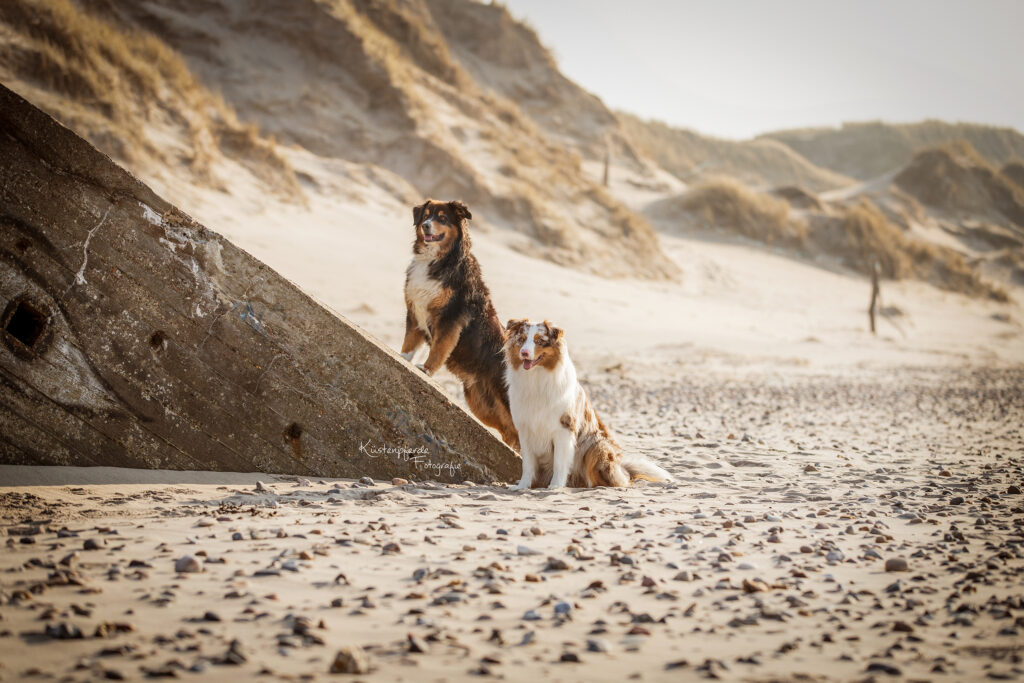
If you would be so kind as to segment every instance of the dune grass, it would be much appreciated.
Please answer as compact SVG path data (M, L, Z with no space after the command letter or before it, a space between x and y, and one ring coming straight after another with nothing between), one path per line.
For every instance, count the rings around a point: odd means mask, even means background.
M915 239L888 219L881 209L866 197L849 204L827 207L794 216L787 202L771 194L754 192L734 179L720 178L699 184L680 196L666 201L657 211L662 217L674 219L686 214L704 229L729 231L768 245L783 247L800 256L814 258L827 256L864 275L869 275L877 261L882 277L893 279L920 279L946 290L1003 301L1009 298L1004 290L982 279L979 273L957 251Z
M1008 301L1008 295L1004 290L982 279L977 271L969 265L961 254L951 249L913 239L886 219L885 215L870 201L864 198L843 208L841 216L837 219L817 223L818 228L810 234L809 243L834 256L842 258L847 265L866 275L870 274L875 263L879 265L881 276L893 279L921 279L943 289L973 296L983 296L999 301Z
M804 222L791 215L789 204L785 201L765 193L756 193L734 179L722 177L706 181L694 187L682 197L681 208L693 215L709 227L723 228L770 245L793 246L802 245L806 236L806 226Z
M960 140L919 151L909 165L895 177L894 183L927 205L940 209L986 216L997 221L1006 220L1024 228L1024 188L1019 187L1012 178L995 167L968 142Z
M288 196L302 196L291 166L275 151L273 142L261 136L255 127L240 122L234 110L197 80L181 57L152 33L114 24L89 13L69 0L5 0L0 3L0 22L7 26L0 40L0 72L7 80L24 82L43 97L38 104L82 133L103 150L129 164L152 162L165 164L183 162L198 179L213 185L212 164L222 154L238 159L270 185ZM167 145L155 142L149 133L158 124L175 131L182 137L185 151L175 158L168 152Z

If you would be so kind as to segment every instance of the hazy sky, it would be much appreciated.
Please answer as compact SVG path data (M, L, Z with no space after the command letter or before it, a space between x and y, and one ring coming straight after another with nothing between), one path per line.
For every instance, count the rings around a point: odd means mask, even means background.
M564 0L503 0L514 16L526 19L553 51L563 72L612 107L723 137L740 138L775 129L873 119L907 121L934 118L1005 125L1024 131L1024 0L784 0L780 1Z

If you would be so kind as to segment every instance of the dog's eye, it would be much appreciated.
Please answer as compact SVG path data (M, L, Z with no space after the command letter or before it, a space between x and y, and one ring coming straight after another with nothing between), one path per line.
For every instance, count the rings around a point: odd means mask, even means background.
M443 224L447 224L448 220L446 216L442 215L440 215L439 217L438 215L438 220Z

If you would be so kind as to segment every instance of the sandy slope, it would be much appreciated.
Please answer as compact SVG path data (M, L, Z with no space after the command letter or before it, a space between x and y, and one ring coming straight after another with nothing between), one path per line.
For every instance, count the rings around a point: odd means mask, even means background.
M631 279L607 279L530 257L530 242L515 232L494 227L485 212L477 212L471 225L473 244L501 317L547 318L565 326L572 351L581 362L608 355L623 360L655 356L669 360L697 355L728 356L741 363L780 361L821 367L871 365L1019 364L1024 361L1021 304L998 304L944 292L918 282L883 282L883 304L899 307L905 316L882 320L877 338L868 333L866 309L870 283L827 262L802 262L743 242L661 236L662 248L683 272L678 282L654 283ZM305 156L295 164L318 179L319 192L309 192L310 207L283 204L262 195L257 187L236 186L233 196L169 182L157 186L203 221L284 274L318 299L392 345L400 344L404 323L402 285L413 238L410 207L368 180L338 177L336 169L317 165L315 157ZM630 206L639 207L663 194L634 186L627 170L615 172L612 191Z

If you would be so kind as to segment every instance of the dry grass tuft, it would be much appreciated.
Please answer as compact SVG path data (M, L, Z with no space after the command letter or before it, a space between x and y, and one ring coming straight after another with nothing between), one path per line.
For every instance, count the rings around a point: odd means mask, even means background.
M894 279L918 278L943 289L973 296L985 296L998 301L1008 301L1008 295L1004 290L981 279L980 275L954 250L912 239L886 219L885 215L873 204L864 198L856 203L846 207L839 218L824 217L814 222L809 237L809 243L828 254L839 257L850 267L866 275L870 274L874 263L878 262L882 276Z
M1014 160L1007 163L1001 168L1000 173L1003 177L1007 179L1016 186L1020 190L1024 191L1024 162Z
M198 82L180 56L155 36L142 30L114 25L83 10L69 0L5 0L0 3L0 23L6 25L0 36L0 73L8 83L25 85L31 100L75 128L106 152L128 164L151 163L163 164L184 163L196 178L214 186L213 164L222 154L238 159L279 193L296 199L302 195L291 167L253 127L241 123L232 109ZM177 150L170 149L166 141L155 142L149 134L156 128L172 131L181 141Z
M956 251L914 239L889 220L880 208L866 198L839 208L808 209L801 218L792 216L787 201L767 193L756 193L733 179L715 179L697 186L681 196L662 202L652 213L665 222L696 223L700 228L724 230L768 244L785 247L802 256L816 258L824 255L836 259L856 271L869 276L876 261L883 277L894 279L916 278L929 282L940 288L973 296L986 296L998 301L1009 300L1006 292L981 278L980 274Z
M1024 226L1024 191L996 169L966 141L955 141L941 146L919 151L910 164L893 179L896 185L925 204L946 211L985 215L995 219L1006 219L1019 226Z
M734 179L728 178L716 178L697 185L682 196L681 208L698 218L707 227L723 228L765 243L786 246L800 246L806 237L806 224L790 215L789 203L767 194L755 193Z

